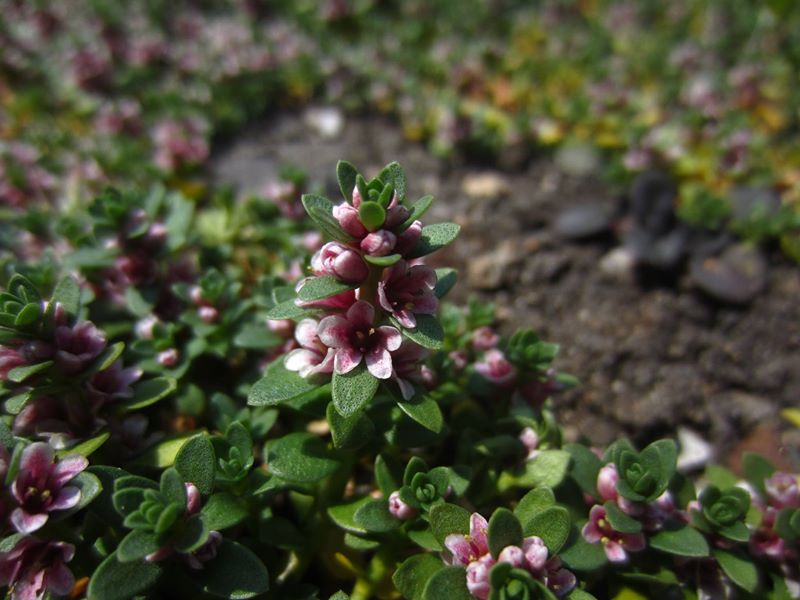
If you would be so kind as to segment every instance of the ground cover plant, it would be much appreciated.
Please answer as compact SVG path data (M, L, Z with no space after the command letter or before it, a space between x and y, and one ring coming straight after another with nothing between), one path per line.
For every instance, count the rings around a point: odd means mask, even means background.
M625 230L641 251L636 260L657 270L682 265L690 251L673 245L691 232L705 248L727 229L749 243L779 246L788 256L799 257L797 147L798 11L792 2L419 2L108 1L9 2L0 16L0 452L0 584L9 598L422 598L800 598L800 499L797 468L778 467L756 454L744 453L740 475L714 464L697 474L677 469L678 444L668 437L637 446L622 438L601 449L564 434L552 400L579 381L553 367L560 348L524 326L501 336L496 309L477 300L457 307L444 299L458 282L455 269L428 267L425 258L457 240L458 224L429 222L431 196L416 197L421 184L397 163L363 174L345 160L329 167L335 195L310 183L301 167L284 168L272 185L247 198L211 184L205 171L213 148L270 108L330 102L345 110L386 112L439 157L481 159L514 169L536 154L549 154L573 172L600 165L608 182L631 187L630 218L605 216L597 231ZM690 268L707 266L707 254L692 254Z
M259 597L290 598L589 598L684 597L791 598L800 596L797 552L800 535L800 491L797 474L779 471L756 453L744 456L744 481L720 466L709 466L700 481L677 472L677 444L665 438L638 449L624 438L603 449L564 441L549 398L577 382L551 366L559 348L523 328L505 339L493 329L494 309L475 302L463 309L443 302L457 279L453 269L430 269L423 258L454 241L459 227L449 223L423 224L432 197L413 198L414 181L394 162L368 180L346 161L335 167L342 198L303 194L302 206L319 232L300 269L286 269L301 249L273 233L261 256L273 269L254 269L247 243L275 227L270 219L241 229L242 246L205 235L201 222L242 222L261 211L275 219L279 208L262 201L198 209L178 194L156 189L148 194L108 191L71 225L72 249L61 261L17 261L6 269L0 321L3 410L4 537L0 543L0 576L10 598ZM309 239L309 232L285 226L282 236Z

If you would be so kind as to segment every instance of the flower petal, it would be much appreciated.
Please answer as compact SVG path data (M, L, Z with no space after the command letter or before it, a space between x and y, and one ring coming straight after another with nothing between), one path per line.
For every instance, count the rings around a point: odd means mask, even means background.
M311 350L302 348L293 350L287 354L284 363L285 368L290 371L298 372L302 377L306 377L310 369L317 365L322 358L322 356Z
M402 342L402 336L396 328L389 326L382 326L377 328L376 334L380 336L379 344L388 350L393 352L399 349Z
M312 348L317 336L318 323L315 319L306 318L297 323L294 334L296 341L303 347L308 348Z
M375 377L379 379L387 379L391 377L392 371L392 366L391 355L387 349L381 345L377 345L368 351L365 358L368 371Z
M477 557L473 557L473 546L464 535L456 534L450 534L445 538L444 543L445 547L449 550L453 557L453 565L467 565Z
M358 300L347 310L346 317L350 324L355 329L367 329L371 327L374 321L375 315L374 307L368 301Z
M59 490L55 497L53 503L49 506L50 510L65 510L73 507L77 505L81 496L81 490L74 486L65 486Z
M18 532L28 534L38 530L47 522L49 516L45 513L33 514L26 513L22 508L16 508L11 514L10 519L14 527Z
M322 319L319 324L318 331L319 338L325 346L336 348L345 348L350 346L350 334L352 330L352 324L347 320L339 316L329 316Z
M75 579L69 568L63 562L57 562L45 571L47 589L59 596L66 596L72 589L75 583Z
M628 557L626 552L623 546L614 541L609 541L604 546L604 550L607 557L610 562L621 563L626 561Z
M53 480L55 484L59 486L63 485L74 477L88 467L89 463L85 457L78 454L73 454L63 458L57 463L53 469Z
M341 348L336 350L334 361L334 369L337 374L346 374L353 370L361 361L363 354L359 351L352 348Z
M47 477L53 464L54 456L54 452L52 448L49 444L42 442L35 442L26 447L23 451L19 465L20 475L26 476L26 478L36 480Z
M483 516L478 513L472 513L470 520L470 536L473 542L479 551L480 555L486 554L489 550L488 545L488 539L487 535L488 531L488 522Z

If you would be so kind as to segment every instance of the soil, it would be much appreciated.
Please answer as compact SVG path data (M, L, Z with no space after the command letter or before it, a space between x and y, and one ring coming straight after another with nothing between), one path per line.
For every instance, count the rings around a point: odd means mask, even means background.
M581 386L556 397L557 411L569 437L583 437L601 446L623 433L640 444L686 427L710 442L720 462L746 448L757 449L780 461L786 445L797 445L797 434L780 421L779 409L797 404L800 397L800 282L797 268L776 251L769 254L768 287L747 307L730 307L712 301L694 289L685 270L671 277L600 268L601 260L619 244L611 235L580 243L559 239L551 224L563 209L593 202L615 203L620 193L594 175L568 175L550 157L542 157L512 171L500 172L493 166L441 160L430 155L422 145L406 141L399 128L382 117L348 117L337 136L323 137L302 114L282 112L255 124L239 136L217 145L212 166L213 178L242 190L256 192L286 164L301 166L333 199L339 196L334 173L335 161L345 158L369 175L396 159L408 172L412 197L432 193L437 200L425 220L429 223L452 219L463 227L458 241L432 258L432 265L459 267L460 281L449 299L462 303L472 294L496 304L504 333L520 327L531 327L544 338L562 344L556 367L579 377Z

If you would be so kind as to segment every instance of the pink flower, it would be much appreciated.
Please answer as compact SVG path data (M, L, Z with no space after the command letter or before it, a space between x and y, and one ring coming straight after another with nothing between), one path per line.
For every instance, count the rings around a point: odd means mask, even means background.
M367 234L367 230L360 221L357 208L346 203L334 206L332 213L344 231L358 241L362 240Z
M413 518L416 514L416 510L404 502L400 497L399 491L393 491L388 498L388 503L389 511L392 515L401 520L407 520Z
M526 459L530 460L536 457L540 452L538 446L540 442L540 438L533 428L529 427L525 427L519 435L518 438L528 451Z
M385 256L391 253L395 247L397 239L394 233L384 229L370 233L363 238L360 243L360 249L370 256Z
M384 273L382 280L378 285L378 302L382 308L397 319L403 327L411 329L416 328L416 319L415 314L434 314L438 307L438 300L434 293L437 278L433 269L423 265L415 265L410 267L406 261L401 260Z
M776 472L764 482L770 506L780 509L783 508L796 508L800 507L800 491L797 476L789 473L781 472Z
M516 568L523 568L526 564L526 556L523 550L517 546L507 546L499 553L497 561L499 563L507 563Z
M612 528L606 517L606 509L600 505L594 505L590 512L589 521L583 526L582 535L586 541L593 544L602 543L607 557L611 562L620 563L627 561L627 551L635 552L643 550L646 545L644 535L640 533L635 534L618 532Z
M562 597L569 593L577 584L577 580L574 574L570 571L562 567L561 561L558 557L554 557L547 561L545 568L544 582L553 593L558 597Z
M402 395L405 400L413 398L415 391L412 383L425 383L425 376L422 370L421 360L426 357L428 353L426 349L404 338L399 349L392 353L393 372L393 376L399 387Z
M311 267L316 275L332 275L341 281L348 283L361 283L366 279L369 273L369 268L358 252L338 242L328 242L311 258Z
M480 600L487 600L490 592L490 574L492 567L496 564L494 559L487 553L479 559L469 563L466 569L467 589L474 597Z
M58 596L66 596L74 586L74 577L65 564L71 561L75 552L74 546L60 541L42 541L32 537L24 537L17 541L13 549L0 555L0 586L8 586L11 600L40 600L49 591Z
M295 324L292 320L286 319L271 319L267 321L267 328L286 340L294 336Z
M542 539L536 536L531 536L524 539L522 549L529 569L533 572L538 572L544 569L547 562L548 554L548 549Z
M484 326L475 330L472 335L472 344L475 349L481 351L486 351L497 347L500 338L496 332L490 327Z
M55 342L56 346L55 361L63 373L70 375L81 372L102 352L106 345L106 336L89 321L83 321L71 327L65 326L58 326L55 331Z
M26 360L19 351L8 347L0 346L0 381L4 381L8 379L8 372L15 368L26 364Z
M122 361L116 361L108 368L93 375L87 382L87 395L95 405L99 406L107 402L112 402L132 398L134 393L131 385L140 379L143 371L137 367L122 368Z
M474 367L478 373L491 382L499 386L508 386L514 382L516 375L516 371L514 367L506 358L502 351L493 348L485 353L482 361L475 363Z
M299 322L295 329L295 338L301 347L288 353L285 362L286 369L297 372L304 378L320 373L327 374L333 371L335 351L325 346L320 340L317 333L319 324L316 320L309 318Z
M786 553L785 541L779 536L774 527L778 511L774 508L768 507L763 514L762 521L758 529L753 532L748 542L750 552L755 556L766 556L777 561L782 561Z
M378 379L388 379L392 373L392 363L391 352L399 348L402 340L400 332L393 327L387 326L374 327L375 309L369 302L359 300L350 307L344 316L330 316L323 318L319 325L318 332L319 339L327 346L335 349L334 366L335 373L342 374L350 372L364 359L369 372Z
M467 535L455 534L451 534L446 537L444 543L445 546L452 556L451 564L456 565L468 565L489 553L487 533L488 531L488 523L484 517L478 513L473 513L470 518L470 533Z
M405 230L397 236L397 241L394 250L395 252L404 256L416 246L421 236L422 230L422 223L418 220L416 220Z
M619 479L619 476L615 464L609 463L601 468L598 473L597 480L597 488L599 496L602 501L616 501L618 497L618 493L616 489L616 484Z
M165 350L158 353L156 357L157 362L162 366L167 367L172 367L176 365L180 357L179 351L175 348L169 348Z
M81 492L79 488L65 485L89 465L85 457L78 455L70 455L55 463L53 448L44 442L36 442L23 449L18 473L11 487L11 493L19 506L11 513L11 522L19 533L31 533L41 528L48 520L50 511L70 509L78 504Z

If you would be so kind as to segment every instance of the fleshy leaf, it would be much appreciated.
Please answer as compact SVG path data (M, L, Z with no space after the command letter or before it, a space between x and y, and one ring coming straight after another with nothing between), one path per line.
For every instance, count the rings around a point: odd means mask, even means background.
M531 518L526 525L523 532L526 537L531 535L540 537L548 548L551 555L557 554L567 540L570 533L571 526L571 522L568 510L560 506L552 506L542 511Z
M496 559L500 552L506 547L510 545L521 545L523 538L522 526L517 518L510 510L500 507L492 515L489 521L488 532L488 543L491 554Z
M364 408L367 403L371 400L378 388L380 382L367 369L363 362L347 374L341 374L334 372L331 391L334 405L339 414L346 418L352 416Z
M392 318L391 320L394 326L401 330L404 335L421 346L433 350L437 350L442 347L444 336L444 332L440 323L436 317L432 315L422 314L415 315L416 321L416 328L412 329L404 329L397 319Z
M220 531L233 526L239 523L247 517L248 513L247 508L239 498L227 492L213 494L203 506L201 512L204 521L209 529Z
M468 534L470 527L470 513L465 509L460 506L453 504L445 503L434 506L429 513L429 521L434 535L439 542L443 544L446 537L451 534Z
M127 562L119 562L116 552L107 557L94 572L89 582L87 594L89 600L128 600L144 592L155 584L162 573L160 564L143 561Z
M352 239L342 228L332 213L334 204L324 197L313 194L303 194L301 200L304 207L309 216L323 233L332 239L340 241L348 241Z
M331 429L332 438L335 447L342 449L357 449L368 443L374 434L375 430L373 423L362 411L348 417L343 417L335 408L333 402L329 402L326 411L326 416Z
M305 483L312 483L320 480L332 474L339 466L339 462L321 439L309 433L301 432L296 432L268 442L265 446L269 470L277 476L290 482Z
M400 521L393 516L389 511L387 501L373 499L360 507L354 512L353 519L358 526L363 527L366 531L374 533L383 533L394 530L399 527Z
M438 558L430 554L416 554L407 559L400 565L392 576L392 580L396 587L403 597L409 600L421 600L425 586L430 578L437 572L445 567L444 563Z
M175 459L175 467L184 480L193 483L203 495L208 495L213 491L216 463L216 457L213 446L207 435L199 434L186 441L178 452Z
M349 290L355 289L357 285L340 281L335 277L331 275L324 275L307 278L298 291L298 298L303 301L310 301L319 300L333 296Z
M264 377L253 385L248 394L248 404L252 406L273 406L292 400L315 390L318 386L301 377L298 373L285 369L283 358L278 358L267 367Z
M269 589L269 576L266 568L259 558L250 550L241 544L224 539L215 558L205 564L202 570L194 572L194 576L201 586L203 591L219 597L235 600L245 600L262 594Z
M453 223L439 223L423 227L420 239L416 246L407 254L406 258L418 258L433 253L452 242L457 237L460 230L460 226Z
M422 596L423 600L441 600L445 598L448 600L474 600L473 596L469 592L466 586L466 575L465 571L462 567L452 566L446 566L433 574L428 581L424 588Z
M444 424L441 410L437 402L430 395L420 395L408 400L398 401L397 404L404 413L421 425L434 433L440 433Z
M748 557L741 552L726 550L719 548L714 548L712 554L717 561L724 572L735 584L751 594L755 593L759 582L759 575L758 570L754 562Z
M129 411L138 410L156 403L174 392L177 387L176 379L164 377L158 377L153 379L140 382L135 386L133 399L125 405L125 410Z
M709 546L704 536L694 528L686 525L675 526L674 524L658 532L649 537L649 545L653 548L660 551L678 556L693 557L704 557L709 555Z
M351 202L356 179L358 172L352 164L341 159L337 164L336 169L337 179L342 195L348 203Z

